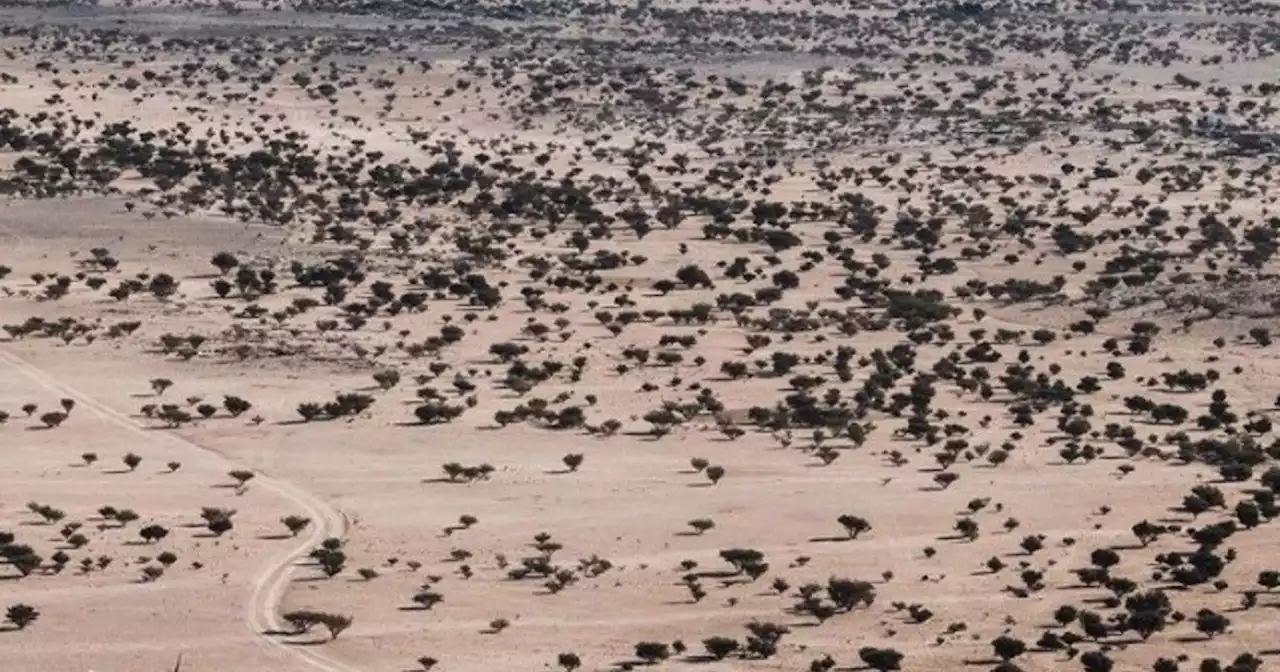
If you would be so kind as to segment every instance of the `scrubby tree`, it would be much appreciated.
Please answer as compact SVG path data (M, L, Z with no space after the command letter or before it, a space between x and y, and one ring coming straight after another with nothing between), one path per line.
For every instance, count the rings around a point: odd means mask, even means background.
M1209 609L1201 609L1196 613L1195 620L1195 625L1196 629L1210 639L1226 631L1230 624L1230 619L1216 612Z
M210 263L217 268L222 275L225 275L240 265L239 260L229 252L223 251L213 256Z
M394 387L400 382L401 378L399 371L391 369L375 372L372 376L378 387L384 391L389 390Z
M440 593L430 590L424 589L414 594L411 600L426 610L430 610L439 603L443 602L444 598Z
M715 524L713 520L709 518L698 518L689 521L687 524L699 535L700 535L715 527Z
M866 519L849 514L844 514L838 517L837 521L845 530L848 535L851 539L857 539L860 534L870 531L873 527Z
M233 396L225 396L223 403L223 407L233 418L237 418L252 408L252 404L241 398Z
M294 634L303 634L307 632L314 626L319 624L320 613L308 610L296 610L287 612L281 615L281 618L292 627Z
M311 523L311 519L306 517L295 515L290 515L281 519L281 523L287 528L291 536L295 537Z
M868 607L872 606L876 598L876 591L874 585L869 582L832 577L827 582L827 597L841 611L851 611L861 605Z
M34 552L28 547L24 549L16 547L9 547L12 554L8 556L8 560L11 566L16 570L24 577L30 576L35 570L40 568L43 563L43 558ZM19 550L23 552L14 552Z
M353 618L348 615L328 613L320 615L319 623L324 626L330 635L330 641L334 640L343 632L351 626L353 622Z
M1131 531L1144 548L1164 534L1169 530L1164 526L1154 524L1147 520L1144 520L1132 526Z

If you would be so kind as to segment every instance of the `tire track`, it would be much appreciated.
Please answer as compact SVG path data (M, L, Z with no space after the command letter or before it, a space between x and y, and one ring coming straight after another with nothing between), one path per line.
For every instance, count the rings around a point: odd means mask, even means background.
M345 517L336 509L314 495L290 483L260 472L253 485L273 493L302 509L311 520L310 533L294 547L277 555L258 573L242 620L259 641L299 659L313 669L325 672L361 672L356 668L349 666L314 648L289 644L273 634L285 630L277 610L290 583L298 561L325 538L344 536L347 526ZM144 440L210 456L230 469L241 467L217 452L196 444L172 432L147 431L126 415L108 406L6 350L0 350L0 358L9 368L48 391L77 401L77 407L90 411L101 420L133 433Z

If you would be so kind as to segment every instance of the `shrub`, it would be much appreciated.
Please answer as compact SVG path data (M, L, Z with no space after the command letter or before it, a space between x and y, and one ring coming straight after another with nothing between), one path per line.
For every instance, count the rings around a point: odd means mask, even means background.
M776 654L778 643L782 637L790 632L789 628L770 622L753 621L745 625L750 633L746 645L746 653L750 656L763 659L771 657Z
M703 640L703 644L708 653L716 660L722 660L732 653L738 650L741 645L737 640L732 638L719 636L715 636Z
M48 412L40 415L40 420L46 427L50 429L58 427L67 419L68 415L63 412Z
M582 662L578 654L567 652L558 655L556 664L568 672L572 672L582 666Z
M28 576L43 564L43 558L31 551L29 547L24 552L15 554L8 558L10 564L24 577Z
M298 405L297 410L298 414L303 418L304 422L309 422L319 417L322 412L322 408L319 404L312 402L307 402Z
M165 422L168 427L175 428L193 420L192 415L179 407L175 404L163 404L155 417Z
M232 519L237 512L232 509L228 509L213 507L205 507L201 513L201 517L205 521L207 529L215 535L220 536L234 527Z
M19 603L8 607L6 614L6 620L14 625L16 629L22 630L37 620L41 613L35 608L25 604Z
M1231 622L1228 618L1218 613L1208 609L1202 609L1196 613L1195 624L1196 629L1207 637L1212 638L1226 631Z
M860 605L871 607L875 600L876 592L874 587L870 582L831 577L827 584L827 596L839 611L851 611Z
M1018 639L1007 636L999 636L991 642L994 652L1001 660L1008 661L1021 655L1026 651L1026 647L1025 643Z
M325 576L331 578L340 573L344 568L347 557L341 549L322 548L313 552L312 557L316 560Z
M940 489L945 490L960 478L959 474L952 472L936 473L933 479Z
M139 536L148 543L154 543L163 539L169 534L168 530L162 526L153 524L144 527L139 530Z
M746 566L761 563L764 559L763 553L755 549L734 548L732 549L720 550L719 555L724 561L735 567L737 571L742 572Z
M246 400L233 396L225 396L223 403L224 409L235 419L252 408L252 404Z
M241 264L235 256L230 253L223 251L213 256L210 263L217 268L222 275L225 275Z
M1114 666L1114 662L1104 653L1100 651L1090 651L1080 655L1080 660L1085 672L1111 672Z
M384 390L389 390L399 383L401 378L399 371L392 369L380 371L373 374L373 379L380 389Z
M636 657L645 663L651 665L655 664L670 657L670 650L668 645L660 642L645 641L636 644L634 650Z
M885 649L870 647L864 647L858 650L859 659L867 666L877 671L884 672L901 669L901 663L904 658L903 654L891 649Z
M461 416L466 410L464 406L447 404L438 401L434 401L415 408L414 412L415 416L420 423L428 425L445 424Z
M436 605L444 601L442 594L428 590L423 590L412 596L412 601L426 610L430 610Z
M208 530L216 536L220 537L227 532L234 528L234 523L228 516L224 518L216 518L207 522L206 526Z

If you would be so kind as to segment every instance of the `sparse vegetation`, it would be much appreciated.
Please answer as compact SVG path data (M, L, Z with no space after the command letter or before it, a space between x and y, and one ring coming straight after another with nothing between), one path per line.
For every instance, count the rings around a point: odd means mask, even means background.
M0 512L0 569L27 597L111 586L124 632L144 595L186 595L185 585L248 586L250 621L273 621L288 580L334 611L285 612L291 645L337 639L386 587L403 604L381 610L359 644L368 667L393 668L416 656L385 638L440 620L484 634L433 639L423 670L471 665L483 640L513 667L579 669L719 661L721 666L835 669L1051 669L1256 672L1275 648L1267 638L1280 581L1266 543L1280 514L1279 400L1260 393L1274 366L1280 219L1273 194L1280 86L1266 77L1280 30L1268 3L871 3L585 3L569 0L519 4L186 1L162 6L129 0L109 12L59 3L0 16L6 110L0 110L5 394L2 487L27 504ZM577 620L587 599L599 625L572 635L579 653L518 645L548 623ZM83 614L49 602L41 624L117 661ZM35 646L22 664L66 668L64 648ZM33 624L40 612L20 603L8 609L9 630ZM539 613L517 614L526 591Z

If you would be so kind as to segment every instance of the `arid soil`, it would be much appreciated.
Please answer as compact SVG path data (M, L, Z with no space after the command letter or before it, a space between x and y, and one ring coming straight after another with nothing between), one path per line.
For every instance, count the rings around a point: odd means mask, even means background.
M0 9L0 644L0 671L320 672L597 670L1258 671L1278 665L1280 440L1276 430L1280 223L1269 181L1280 153L1275 3L1015 2L384 2L287 1L260 4L10 2Z

